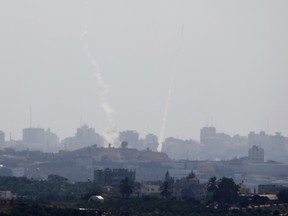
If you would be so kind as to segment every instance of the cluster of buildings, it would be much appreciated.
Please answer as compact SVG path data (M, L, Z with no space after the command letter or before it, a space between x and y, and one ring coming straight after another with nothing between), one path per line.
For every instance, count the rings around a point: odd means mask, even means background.
M170 196L181 198L180 197L192 198L200 200L204 200L206 196L206 184L200 182L198 178L193 173L179 179L172 178L167 170L165 176L166 177L162 176L161 180L153 181L141 181L139 185L134 188L135 190L134 195L139 196L160 195L161 191L162 191L161 187L166 180L169 184L169 192L171 192ZM117 194L120 183L124 178L129 178L132 182L136 181L136 170L120 169L111 169L107 168L105 169L99 169L94 171L94 181L97 185L101 186L104 191L104 196L113 196Z
M45 152L50 151L48 152L58 151L59 149L59 137L49 129L46 130L42 128L24 128L22 132L22 140L13 140L10 136L10 140L6 141L5 140L5 133L1 131L0 132L0 147L1 149L8 148L12 148L18 151L21 151L29 149L30 150L41 151Z
M288 138L281 135L281 133L275 133L275 135L269 135L262 131L258 134L254 132L250 132L247 136L241 136L237 135L233 136L233 137L224 133L217 133L216 128L214 127L203 127L200 132L200 142L202 146L200 150L199 155L202 159L206 159L206 158L222 160L228 160L232 159L236 157L243 157L247 154L247 150L253 147L254 151L252 152L258 152L259 156L265 154L265 158L261 158L258 160L285 162L283 163L288 163ZM263 149L263 153L262 154L256 148Z
M222 133L218 133L214 127L203 127L200 132L200 142L192 140L186 140L170 137L165 139L161 153L157 152L158 137L150 133L143 138L134 130L119 132L118 147L106 147L104 138L93 129L87 126L79 127L74 136L66 138L60 142L58 136L49 130L45 130L41 128L24 128L22 140L17 141L11 140L6 141L4 132L0 131L0 144L1 148L0 155L0 175L26 176L36 178L44 178L50 174L55 174L66 177L72 181L83 181L93 178L94 170L104 169L108 166L112 169L124 169L135 170L137 174L135 177L137 181L160 181L167 170L177 180L187 176L191 170L195 171L200 182L205 182L212 176L225 176L232 177L238 182L245 182L252 191L262 184L272 184L287 185L288 179L288 155L287 150L288 138L278 133L274 135L269 135L264 132L256 133L252 132L247 136L232 136Z
M23 129L22 134L22 140L15 140L11 139L7 141L5 139L5 133L2 131L0 131L0 148L12 148L18 151L26 150L48 152L57 152L61 150L73 151L79 149L95 145L102 147L108 145L105 140L103 136L96 132L94 128L91 128L85 125L77 129L75 135L70 137L64 138L61 142L58 136L49 129L46 130L42 128L27 128ZM120 147L123 142L127 144L121 147L128 148L132 148L136 149L141 150L147 149L151 151L157 151L158 143L158 139L156 135L151 134L147 134L143 139L139 138L139 135L136 131L131 130L119 132L118 142L113 144Z
M95 145L103 146L105 141L103 137L100 134L96 133L94 128L90 128L86 125L85 125L80 128L78 128L74 136L66 138L63 140L62 141L61 146L66 150L72 151L77 149L86 147L90 146Z
M201 173L196 171L197 175L194 174L194 170L187 174L180 177L176 177L169 174L170 170L158 180L146 180L138 181L139 184L134 185L134 196L141 196L141 197L154 195L164 195L163 190L164 181L170 185L166 188L165 188L167 195L176 198L184 198L189 199L193 198L199 201L205 201L208 195L207 188L207 181L203 181L203 179L198 178L198 173L201 177ZM104 197L108 197L119 196L119 186L121 181L125 178L129 178L133 182L137 181L137 174L136 170L122 169L112 169L106 168L104 169L99 169L94 171L94 182L98 185L102 187ZM268 183L260 182L256 185L251 186L248 182L243 180L239 181L236 176L228 176L233 177L236 182L240 185L239 192L240 194L248 196L252 196L256 194L262 196L268 197L270 199L277 199L277 194L282 190L288 188L288 182L285 184ZM222 176L218 178L222 178Z
M229 160L246 156L249 148L261 148L265 153L264 161L276 161L288 163L288 138L283 136L279 132L274 135L269 135L262 131L258 134L254 132L250 132L247 137L238 135L232 136L227 134L217 132L215 127L205 127L200 130L200 142L191 139L187 140L171 137L166 138L162 144L162 152L166 153L171 159L180 160ZM60 141L59 137L49 129L45 130L42 128L27 128L23 129L22 140L11 140L5 141L5 133L0 130L0 148L13 148L19 151L28 149L46 152L57 152L61 150L71 151L95 145L99 147L108 146L103 136L96 132L95 129L85 125L77 129L74 136L68 137ZM147 134L144 138L140 138L139 134L136 130L119 131L117 143L113 143L113 145L121 148L125 148L141 150L147 150L156 152L159 144L158 136L151 134Z

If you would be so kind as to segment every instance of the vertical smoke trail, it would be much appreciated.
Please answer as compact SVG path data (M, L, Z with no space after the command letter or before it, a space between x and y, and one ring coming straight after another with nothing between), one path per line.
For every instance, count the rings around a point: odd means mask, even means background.
M162 151L162 147L164 140L164 134L166 126L166 124L168 113L169 108L171 99L172 92L174 84L175 75L175 71L173 70L171 74L169 87L167 97L165 106L163 116L161 128L159 139L159 144L157 148L157 151L160 152Z
M173 64L171 75L169 87L164 110L161 127L159 139L159 144L156 151L161 152L162 150L164 139L164 134L166 126L167 118L170 105L171 98L174 84L175 80L175 67L178 59L180 55L181 47L181 43L180 43L183 35L184 29L184 23L181 28L180 35L180 39L178 42L178 49L176 52L176 57L174 61L174 66Z
M105 144L110 144L114 145L117 141L118 135L116 131L116 126L113 114L114 114L114 110L113 109L110 105L107 98L108 98L108 89L109 87L105 82L102 76L99 65L91 53L90 49L89 48L88 38L89 32L88 33L89 13L88 0L86 0L85 3L85 23L84 30L80 37L81 41L82 41L84 50L86 54L88 60L93 67L93 76L95 79L97 83L97 85L99 89L99 94L101 105L100 105L106 116L107 122L107 126L106 131L104 135L105 140L107 143Z

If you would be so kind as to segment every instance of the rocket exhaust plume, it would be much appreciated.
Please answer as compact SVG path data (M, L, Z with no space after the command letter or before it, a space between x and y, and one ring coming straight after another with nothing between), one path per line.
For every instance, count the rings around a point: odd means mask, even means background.
M161 152L162 150L164 140L164 136L166 125L168 113L170 105L171 98L175 80L175 72L176 64L180 54L181 48L181 42L180 44L184 31L184 23L181 27L180 32L180 39L178 42L177 50L176 53L176 57L174 60L174 64L172 68L171 76L170 81L166 102L163 114L162 122L160 131L159 142L157 149L158 152Z
M85 3L85 23L84 30L80 37L80 39L82 42L84 50L86 54L86 56L90 64L92 65L93 69L93 76L96 81L98 88L99 88L100 106L104 113L105 113L107 121L107 126L104 135L105 141L107 146L109 145L107 144L115 145L117 140L118 140L118 134L116 131L116 126L114 118L114 111L108 101L108 89L109 87L105 82L102 76L101 71L99 65L89 49L88 36L89 34L88 29L89 17L89 13L88 0Z
M171 99L172 91L173 90L175 73L176 72L172 71L170 81L167 97L165 106L163 116L161 128L160 133L159 140L159 144L157 148L157 151L160 152L162 151L162 147L164 140L164 131L165 133L166 124L168 113L169 108Z

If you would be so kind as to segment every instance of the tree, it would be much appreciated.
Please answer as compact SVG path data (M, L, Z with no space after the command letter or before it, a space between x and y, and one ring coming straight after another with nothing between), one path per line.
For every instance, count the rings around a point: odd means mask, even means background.
M52 174L48 175L48 176L47 180L55 183L61 183L66 182L69 180L66 178L58 175Z
M78 183L77 186L79 190L83 193L84 193L83 197L81 197L85 200L88 200L91 196L96 195L98 195L102 193L101 188L100 186L93 182L85 182L84 184Z
M160 187L161 195L162 195L167 198L171 196L173 192L174 180L175 179L171 178L169 172L167 171L165 175L165 177L164 181Z
M120 189L120 193L121 193L123 198L130 198L128 197L132 194L134 187L134 183L130 178L126 177L120 181L120 186L119 184Z
M238 197L239 185L236 184L232 178L223 177L217 181L218 190L217 188L217 200L220 202L230 204L236 201L237 201Z
M193 169L186 178L187 179L194 179L196 177L193 171Z
M214 176L209 179L207 186L207 191L213 194L213 201L216 201L220 203L226 204L230 204L238 200L238 192L240 187L236 184L232 178L222 177L221 179L217 180L218 179Z
M195 195L192 187L188 187L184 188L181 192L182 199L183 198L186 200L193 200L195 197Z
M170 183L168 181L164 181L160 187L161 195L162 195L167 198L171 196L172 192L172 189Z
M171 179L169 171L167 171L165 175L165 181L167 181L167 182L171 181Z
M207 187L207 191L211 193L213 197L213 200L216 200L216 195L218 190L217 179L214 175L213 177L212 177L208 180Z

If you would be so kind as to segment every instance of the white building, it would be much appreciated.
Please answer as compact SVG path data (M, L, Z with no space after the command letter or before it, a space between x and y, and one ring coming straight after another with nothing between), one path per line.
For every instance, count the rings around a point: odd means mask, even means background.
M25 168L23 167L15 167L17 168L13 168L12 171L14 177L24 177L25 175Z
M141 190L140 192L141 196L147 196L153 194L160 194L161 190L160 191L161 183L160 181L142 181L141 184Z
M15 196L11 191L0 191L0 200L11 200L16 198L16 194Z

